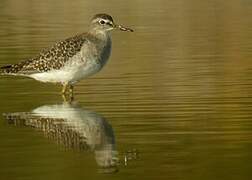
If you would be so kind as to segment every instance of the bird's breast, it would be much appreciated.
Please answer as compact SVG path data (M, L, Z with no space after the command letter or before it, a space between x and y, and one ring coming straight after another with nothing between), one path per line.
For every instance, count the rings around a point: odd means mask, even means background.
M99 56L99 61L103 67L105 65L109 58L111 53L111 44L112 46L111 40L109 37L108 39L104 45L103 47L102 45L100 52L99 51L100 58Z
M74 74L73 82L78 81L81 79L94 74L101 70L104 66L108 60L111 52L111 43L110 39L107 41L103 42L96 44L98 43L89 42L84 45L83 46L80 53L72 60L72 65L69 66L70 71Z

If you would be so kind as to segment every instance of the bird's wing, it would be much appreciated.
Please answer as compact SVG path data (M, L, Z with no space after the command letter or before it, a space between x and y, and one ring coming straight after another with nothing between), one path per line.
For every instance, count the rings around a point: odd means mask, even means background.
M26 60L21 62L17 64L8 65L1 67L0 68L0 72L3 74L13 74L28 75L30 74L49 71L53 69L59 69L63 67L65 63L66 62L77 53L80 51L83 44L86 40L84 34L80 34L80 35L75 36L59 42L55 43L52 47L42 50L39 55L31 59Z

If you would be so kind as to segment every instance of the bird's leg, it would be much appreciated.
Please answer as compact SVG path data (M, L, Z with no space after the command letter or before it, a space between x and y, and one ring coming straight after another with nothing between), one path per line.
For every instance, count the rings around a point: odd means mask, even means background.
M64 95L65 95L68 87L68 83L63 83L62 86L63 84L62 93Z
M64 102L68 102L67 98L65 94L62 94L62 98Z
M72 95L73 95L74 86L73 85L69 85L69 94Z
M73 101L74 95L74 86L73 85L69 85L69 96L71 100L72 101Z
M63 86L62 91L62 97L65 103L66 102L72 102L74 100L73 87L74 89L73 85L72 85L68 83L62 83Z

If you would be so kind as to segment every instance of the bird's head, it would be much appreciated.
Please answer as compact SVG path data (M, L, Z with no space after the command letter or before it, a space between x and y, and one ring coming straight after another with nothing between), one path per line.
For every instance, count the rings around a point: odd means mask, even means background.
M121 26L123 25L118 25L114 23L113 19L110 15L106 14L96 14L91 20L91 29L93 29L101 31L108 31L106 32L116 29L120 29L118 30L129 32L133 32L133 30L127 27Z

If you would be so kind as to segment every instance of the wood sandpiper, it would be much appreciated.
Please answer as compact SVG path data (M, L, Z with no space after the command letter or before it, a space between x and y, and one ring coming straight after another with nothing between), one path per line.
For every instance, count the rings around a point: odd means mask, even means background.
M111 51L111 31L115 29L128 32L133 32L133 30L124 26L115 24L111 16L107 14L96 14L91 20L89 31L64 40L56 43L51 47L41 51L38 55L34 57L16 64L7 65L0 67L0 74L5 75L15 75L29 77L42 82L59 83L63 85L62 93L63 95L68 94L73 97L73 85L84 78L96 73L101 70L109 58Z

